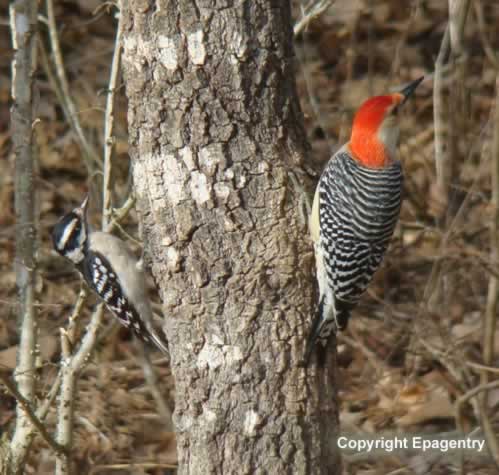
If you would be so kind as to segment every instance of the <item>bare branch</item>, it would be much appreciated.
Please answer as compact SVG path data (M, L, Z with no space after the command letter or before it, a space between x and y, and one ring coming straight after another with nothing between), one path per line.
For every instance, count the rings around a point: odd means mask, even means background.
M63 351L63 360L61 364L62 380L57 428L57 442L64 446L70 451L72 446L74 426L74 409L75 389L78 375L89 359L97 342L97 333L103 316L103 304L100 304L94 312L88 329L78 350L72 354L72 343L74 339L73 323L75 318L71 318L68 331L61 330L61 343ZM121 49L121 18L118 14L118 21L115 46L108 91L105 119L105 149L104 172L102 228L106 232L111 226L112 207L111 198L111 162L114 145L113 131L114 117L114 95L118 78ZM67 454L58 454L56 461L56 475L72 474L71 460ZM76 316L84 298L81 292L73 314ZM47 0L47 6L53 2L51 0Z
M435 139L434 137L435 149L436 175L438 190L441 197L447 199L448 195L449 180L448 173L447 157L445 151L445 146L444 135L446 131L444 124L445 117L444 112L443 89L442 70L446 59L450 50L450 38L449 27L447 27L443 38L435 65L433 96L434 123Z
M74 410L75 388L78 374L88 361L97 341L98 331L102 320L103 310L103 304L100 304L93 313L90 324L79 348L75 354L71 355L70 343L66 332L62 332L61 338L61 342L63 350L63 359L61 363L61 368L62 378L58 412L57 431L56 439L58 443L66 448L67 452L63 454L57 454L56 463L56 475L71 474L70 451L71 451L74 419Z
M114 129L114 115L115 93L118 81L118 77L120 66L120 61L122 45L121 37L122 33L122 25L120 12L117 13L118 21L116 31L115 46L113 56L107 97L105 117L104 157L104 167L103 172L104 176L103 191L103 199L102 230L109 231L112 209L111 179L112 171L112 158L115 140L113 135Z
M158 382L155 370L150 360L148 352L141 341L136 340L136 345L139 355L139 360L147 383L152 396L155 401L158 411L165 423L166 430L170 432L174 432L174 427L172 419L172 411L158 388Z
M63 454L66 452L65 448L57 443L47 431L45 427L33 410L30 403L18 390L13 382L12 383L6 374L0 372L0 379L9 393L13 396L24 411L31 422L38 430L49 446L57 453Z
M477 25L480 36L485 54L494 67L494 68L499 69L499 60L496 54L487 37L485 30L485 23L482 5L480 0L475 0L473 3Z
M496 262L499 257L499 74L496 78L496 94L495 115L493 125L494 131L491 154L491 166L492 210L490 235L491 245L491 262ZM483 335L483 364L490 367L494 364L495 344L496 318L498 306L499 292L499 281L496 276L490 275L487 300L483 326L484 330ZM499 445L491 425L488 414L488 393L485 391L480 400L482 425L486 434L487 444L497 466L499 467ZM484 370L481 373L481 386L487 386L491 378L491 372Z
M86 288L82 287L78 296L77 300L75 304L72 312L69 318L69 322L66 330L69 341L73 345L76 340L76 330L77 326L76 325L78 318L81 313L83 306L85 303L88 294Z
M294 36L298 35L315 19L324 13L329 7L333 5L335 0L318 0L310 4L305 7L302 12L303 16L295 25L293 30Z
M450 43L452 50L455 55L461 54L463 49L463 36L465 23L470 4L470 0L449 0L449 23Z
M53 0L46 0L46 4L48 25L51 46L53 54L56 72L65 106L64 109L68 121L75 132L80 145L84 153L85 162L90 173L95 169L95 165L100 165L99 155L87 139L85 135L79 119L77 110L70 93L59 41L53 5Z
M477 397L480 393L488 391L495 388L499 387L499 379L490 383L484 384L477 386L470 390L466 393L458 398L455 405L455 410L456 414L455 416L458 427L460 431L464 433L464 425L462 415L462 408L464 404L468 402L472 398Z
M28 404L33 401L35 392L35 381L34 377L36 338L35 280L36 274L36 245L37 241L36 224L37 220L34 178L35 160L33 146L34 134L32 125L36 119L33 105L34 77L36 66L36 32L37 0L18 0L10 4L10 18L13 47L15 51L12 67L12 91L13 105L11 109L11 119L15 158L15 200L16 222L16 247L15 268L19 302L20 342L18 352L18 361L14 377L20 394ZM32 427L29 415L19 403L9 460L12 473L22 473L31 440L27 436Z
M119 222L125 219L130 212L134 206L136 201L133 192L127 199L121 208L113 209L113 217L112 221L108 224L108 232L112 232L115 228L119 227Z
M491 154L491 178L492 198L491 203L493 211L490 222L490 235L491 247L490 262L496 262L499 258L499 74L496 80L496 99L494 125L494 133ZM490 275L488 294L483 329L484 327L483 352L483 363L488 366L492 366L494 355L494 338L496 326L496 319L498 307L499 289L499 279L494 275ZM484 371L483 376L485 380L488 380L490 373Z
M466 361L466 365L470 367L481 371L485 371L490 372L495 374L499 374L499 368L485 365L469 361Z

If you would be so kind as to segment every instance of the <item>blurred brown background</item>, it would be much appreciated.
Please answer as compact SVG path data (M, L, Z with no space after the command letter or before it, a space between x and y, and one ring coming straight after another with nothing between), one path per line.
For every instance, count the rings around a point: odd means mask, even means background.
M461 55L447 57L442 73L442 129L439 133L448 162L447 190L440 187L436 172L433 73L448 20L448 2L443 0L400 1L338 0L296 37L297 83L311 149L309 171L319 173L332 151L348 139L353 112L367 96L386 92L424 74L428 76L403 112L400 154L406 171L406 194L401 221L385 264L356 311L346 334L339 338L341 421L343 432L440 432L456 430L455 400L480 383L476 364L482 362L483 330L490 280L499 275L499 266L491 245L490 227L493 223L492 190L493 138L499 131L494 112L499 76L499 3L493 0L472 0L465 24ZM106 338L80 381L77 404L77 454L82 473L162 473L176 462L174 434L164 432L126 331L107 318ZM51 253L50 231L58 217L80 202L87 189L87 172L75 134L66 120L53 79L54 69L49 57L47 28L42 19L39 23L40 47L36 105L40 121L36 126L40 220L39 330L41 335L40 392L50 389L59 357L58 328L64 325L81 286L78 275ZM114 13L98 0L56 2L56 15L70 91L85 133L99 154L103 149L103 116L115 35ZM13 163L9 125L11 44L7 8L0 11L0 367L14 367L17 333L14 258ZM347 473L368 475L394 473L450 473L450 461L421 454L399 455L346 462ZM129 191L127 144L126 100L122 86L117 95L116 118L115 204L121 203ZM29 473L52 473L52 455L39 439ZM14 416L14 399L0 392L0 432L8 431ZM498 473L491 463L479 458L466 460L467 473L482 474ZM174 387L167 364L158 367L161 390L172 398ZM466 404L461 421L467 431L478 424L476 408ZM489 419L497 427L498 389L489 392ZM133 213L124 224L124 230L137 237L136 220ZM294 2L295 20L302 18L300 3ZM499 331L494 334L496 364L499 345ZM151 299L159 301L151 285ZM109 466L120 463L136 465L120 467Z

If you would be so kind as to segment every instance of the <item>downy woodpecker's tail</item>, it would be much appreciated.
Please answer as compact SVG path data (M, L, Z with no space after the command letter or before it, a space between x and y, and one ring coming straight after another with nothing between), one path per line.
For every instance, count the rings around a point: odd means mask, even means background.
M152 330L150 334L151 339L153 344L166 356L170 359L170 354L168 346L166 339L162 338L157 334L155 330Z

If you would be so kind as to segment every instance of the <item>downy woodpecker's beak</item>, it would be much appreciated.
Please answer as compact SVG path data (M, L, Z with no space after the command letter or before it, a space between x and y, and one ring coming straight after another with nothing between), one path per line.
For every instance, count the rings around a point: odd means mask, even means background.
M404 96L404 97L401 103L402 106L413 93L419 84L424 80L424 75L416 80L410 83L399 92Z
M80 206L73 211L77 214L82 218L86 218L87 211L89 198L89 197L88 193L84 200Z

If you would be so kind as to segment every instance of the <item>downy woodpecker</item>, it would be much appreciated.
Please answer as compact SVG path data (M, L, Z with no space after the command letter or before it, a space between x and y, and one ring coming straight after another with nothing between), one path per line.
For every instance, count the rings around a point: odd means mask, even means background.
M144 273L140 264L122 240L106 232L92 231L89 227L87 219L88 195L81 205L60 219L52 231L53 244L56 251L73 263L88 285L106 305L124 326L128 328L141 340L155 344L164 354L169 355L166 340L158 335L152 325L153 313L146 293Z

